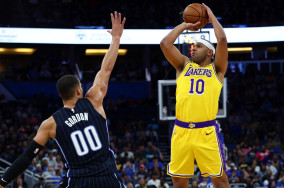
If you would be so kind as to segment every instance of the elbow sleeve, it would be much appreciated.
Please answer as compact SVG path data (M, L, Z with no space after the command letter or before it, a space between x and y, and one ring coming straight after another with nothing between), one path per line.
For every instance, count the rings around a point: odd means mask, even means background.
M44 146L42 146L33 140L29 145L24 153L21 154L13 163L5 173L3 177L1 178L0 183L4 188L7 184L8 184L16 177L19 175L29 166L33 159L39 152L43 147Z

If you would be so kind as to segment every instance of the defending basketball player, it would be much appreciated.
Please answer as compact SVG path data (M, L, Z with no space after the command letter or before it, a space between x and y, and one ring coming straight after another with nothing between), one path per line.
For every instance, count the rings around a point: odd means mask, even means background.
M166 58L176 69L176 80L177 84L176 93L176 118L172 134L171 147L171 160L168 166L167 173L171 176L175 188L184 188L188 187L189 179L194 176L194 160L196 160L202 175L206 177L210 176L215 187L221 188L225 187L229 187L226 171L224 155L222 145L219 139L219 126L215 121L218 109L218 102L228 64L227 60L228 58L227 41L225 33L222 27L214 15L210 8L203 4L208 13L210 23L212 23L217 40L217 46L215 50L213 44L205 40L199 40L194 45L191 59L181 54L179 50L174 45L175 39L185 30L195 31L199 26L200 22L194 23L182 23L174 28L160 43L161 48ZM213 62L210 61L214 58Z
M110 149L109 141L109 137L105 112L103 106L103 100L107 91L109 79L117 58L120 41L123 31L126 19L121 20L121 14L116 12L111 14L112 30L108 31L113 38L108 51L103 60L101 67L94 80L93 85L87 92L84 98L80 81L73 75L65 75L58 80L56 86L59 94L62 99L64 107L60 108L49 118L43 121L35 137L25 151L11 166L0 180L0 188L4 187L27 168L33 159L39 152L50 138L54 139L61 150L66 162L65 166L68 168L66 185L60 187L72 187L76 188L83 187L115 187L119 188L123 187L122 179L117 174L117 169L113 153Z

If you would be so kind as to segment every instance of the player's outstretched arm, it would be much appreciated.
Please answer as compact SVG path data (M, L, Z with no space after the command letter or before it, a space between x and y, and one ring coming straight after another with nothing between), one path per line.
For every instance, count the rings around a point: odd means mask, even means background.
M5 173L3 177L1 178L0 183L0 188L4 187L9 184L12 180L18 176L29 166L33 159L39 152L43 147L47 141L50 137L53 138L55 137L55 128L56 124L53 118L52 117L42 122L42 123L38 131L36 136L32 142L31 140L31 142L27 148L13 163Z
M215 58L214 63L216 68L216 72L217 72L219 78L223 80L224 77L227 69L228 63L228 56L227 39L223 28L213 13L210 8L203 3L203 5L206 9L209 17L209 22L211 22L213 26L216 38L217 38L217 44Z
M182 70L184 66L184 64L189 58L181 54L180 52L174 44L175 41L180 34L185 30L188 30L195 31L197 30L193 28L201 23L199 22L195 23L195 24L183 22L177 26L171 31L170 31L168 35L164 37L160 43L160 45L161 49L165 56L168 61L174 66L177 71L177 72Z
M118 51L120 43L120 39L122 35L126 18L121 19L121 13L117 13L115 10L115 14L111 13L112 30L107 31L112 35L112 41L110 45L109 49L104 58L102 62L101 68L100 70L95 77L93 85L87 93L86 96L93 104L96 107L100 108L100 106L102 106L103 99L105 96L107 91L109 79L114 66L118 55ZM99 113L101 113L99 109Z

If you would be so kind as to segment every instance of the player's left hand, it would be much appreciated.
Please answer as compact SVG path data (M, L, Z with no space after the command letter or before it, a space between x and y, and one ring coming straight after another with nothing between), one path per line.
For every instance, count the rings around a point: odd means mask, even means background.
M207 12L209 17L208 21L210 22L208 23L212 23L212 20L215 19L216 19L216 18L212 11L208 6L203 3L202 4L205 8Z
M200 30L195 28L199 28L196 26L198 26L202 23L199 21L195 23L188 23L184 22L182 23L185 28L185 30L196 31Z

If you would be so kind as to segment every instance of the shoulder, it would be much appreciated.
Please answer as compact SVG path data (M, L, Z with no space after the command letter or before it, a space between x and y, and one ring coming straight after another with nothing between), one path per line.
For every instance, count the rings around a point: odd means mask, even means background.
M34 139L37 143L43 146L44 146L48 139L49 138L50 138L54 139L56 134L56 124L55 120L52 116L42 122L40 126Z
M188 63L192 63L191 59L190 59L186 56L184 56L184 58L183 62L180 67L178 67L177 71L183 71L185 67L186 67Z
M82 100L81 98L82 102L83 103L84 103L88 105L92 106L92 108L96 109L96 110L103 106L101 101L99 100L95 100L97 99L89 96L85 96Z
M214 60L212 63L210 63L216 76L220 81L223 85L223 81L225 76L222 72L218 71L218 67L217 69L216 64Z
M102 91L101 93L101 86L100 88L99 84L94 84L89 90L86 94L84 98L91 102L94 106L101 105L102 105L103 100L104 96Z
M193 63L192 60L187 57L186 57L184 62L183 65L176 69L176 78L177 78L181 75L184 70L188 65L189 64Z
M56 129L56 122L53 116L50 117L42 122L40 126L39 130L49 132L50 136L50 137L55 138L52 135L55 133Z
M56 124L55 120L53 116L50 117L42 122L41 127L44 126L44 127L48 127L56 125Z

